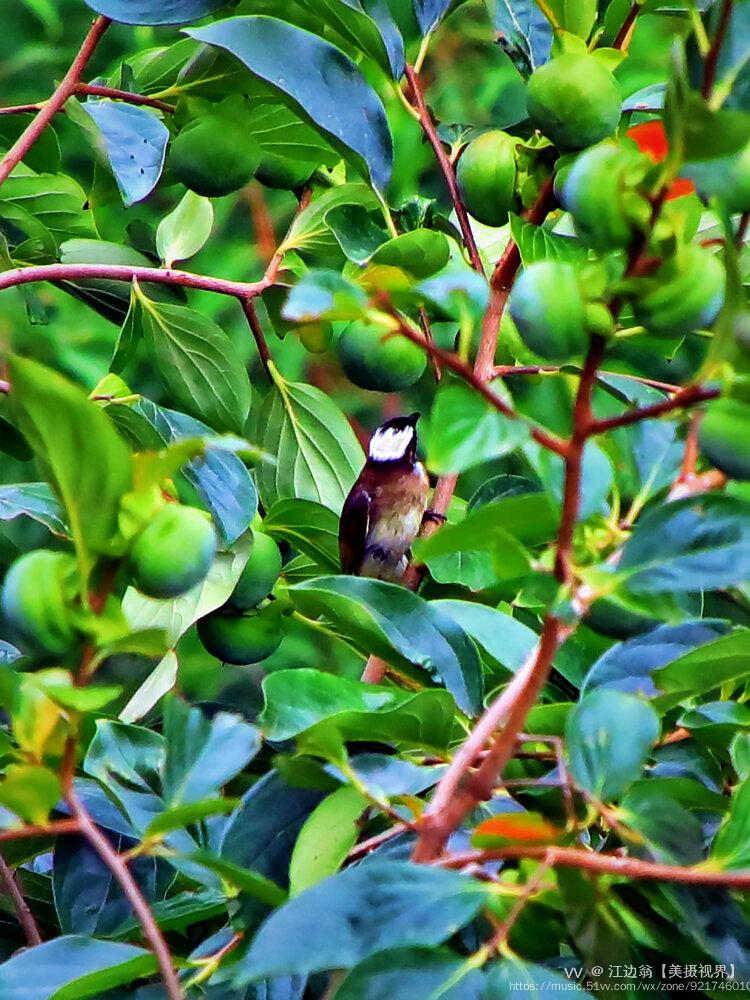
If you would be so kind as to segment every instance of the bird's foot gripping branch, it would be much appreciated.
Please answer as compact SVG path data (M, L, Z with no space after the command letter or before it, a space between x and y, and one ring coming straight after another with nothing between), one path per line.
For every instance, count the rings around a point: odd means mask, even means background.
M750 27L745 3L724 0L666 12L644 3L364 4L299 0L293 12L244 4L229 12L216 0L62 0L59 14L27 4L8 27L16 52L0 117L0 344L0 907L0 997L56 997L331 1000L512 997L523 991L684 986L713 995L750 978L747 688L750 677L750 411L745 243L750 215L750 112L741 45ZM35 56L42 31L51 54L46 92Z

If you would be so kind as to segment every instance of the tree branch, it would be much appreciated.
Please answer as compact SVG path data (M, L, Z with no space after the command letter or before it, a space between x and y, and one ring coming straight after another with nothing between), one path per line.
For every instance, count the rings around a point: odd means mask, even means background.
M254 303L251 298L243 297L240 301L244 313L251 331L255 340L259 356L269 381L273 382L269 367L269 363L271 360L271 355L255 309Z
M674 394L672 398L648 407L638 408L614 417L593 421L590 425L588 432L589 436L597 435L647 419L658 417L679 409L683 409L702 402L717 398L721 391L717 388L704 388L697 385L692 385L680 390Z
M76 795L72 788L65 797L77 822L80 833L86 838L116 879L140 923L145 937L156 957L160 972L169 1000L183 1000L184 994L176 975L169 949L148 904L124 861L92 820Z
M59 834L74 833L80 833L79 825L76 819L52 820L45 824L33 824L0 830L0 843L42 836L54 836Z
M0 185L4 182L14 168L24 157L56 114L75 91L81 75L101 38L111 23L110 18L99 16L94 22L70 67L53 94L44 104L25 130L0 162Z
M34 916L22 893L15 874L0 852L0 881L12 903L29 946L34 946L42 943L42 938Z
M627 51L630 42L637 18L641 8L643 0L635 0L627 14L618 31L613 42L613 48Z
M77 83L74 89L75 93L119 100L133 105L150 107L168 114L175 113L175 106L159 99L120 89L106 86L83 83Z
M610 854L601 854L580 848L519 846L505 848L470 851L460 854L448 855L436 863L444 867L459 868L494 860L537 859L552 867L565 867L582 869L596 874L620 876L635 879L657 881L670 881L685 884L715 886L746 890L750 888L750 871L718 871L702 866L677 866Z
M710 48L705 60L704 69L704 78L701 93L704 98L709 98L713 90L721 47L731 19L733 5L732 0L723 0L722 6L716 31Z
M468 216L459 191L454 168L437 133L430 111L424 99L418 74L413 67L406 65L405 74L411 90L412 102L418 113L422 128L433 149L437 161L445 180L459 224L464 242L472 266L480 275L485 273Z

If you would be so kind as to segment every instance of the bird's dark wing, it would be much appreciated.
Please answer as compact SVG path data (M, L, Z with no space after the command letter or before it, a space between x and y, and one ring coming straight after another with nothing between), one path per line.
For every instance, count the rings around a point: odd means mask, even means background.
M359 571L364 556L365 544L370 522L372 501L369 493L358 481L348 496L343 506L339 529L339 548L342 573L356 575Z

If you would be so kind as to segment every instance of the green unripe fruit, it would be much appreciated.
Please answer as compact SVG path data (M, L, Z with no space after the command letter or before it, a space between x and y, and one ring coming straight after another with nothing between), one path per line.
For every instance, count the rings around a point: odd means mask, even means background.
M12 564L5 577L0 595L0 616L8 627L14 639L26 652L59 656L71 649L76 636L70 617L69 602L75 593L76 561L71 554L40 549L23 555Z
M175 177L189 189L202 196L217 197L229 194L240 189L252 179L260 161L260 150L256 142L239 123L228 116L215 114L204 116L189 123L172 142L169 157L169 165Z
M272 654L278 647L283 636L282 624L279 615L267 616L259 614L239 615L231 615L219 612L215 612L198 621L197 629L199 637L208 652L223 662L238 665L250 664L262 661Z
M742 481L750 481L750 405L733 399L720 399L711 403L701 423L699 433L699 449L714 466L731 478Z
M315 164L286 158L271 152L263 151L260 163L255 172L256 179L265 186L270 188L288 190L296 190L307 182L316 168Z
M650 220L651 208L648 199L637 191L635 184L642 179L649 165L647 160L636 150L624 143L603 142L583 152L566 172L559 193L561 203L572 215L576 232L583 242L595 249L605 251L611 249L628 247L632 241L635 230L646 226Z
M524 270L514 287L509 300L509 310L523 340L532 351L543 359L563 363L581 355L587 350L589 340L585 301L580 288L575 267L569 264L555 261L543 261L532 264Z
M216 536L210 520L206 514L196 508L169 504L162 508L136 538L131 551L130 559L135 587L145 595L156 598L169 598L181 595L203 580L211 567L216 551Z
M692 244L681 248L679 254L665 262L652 277L644 279L633 302L635 321L654 336L680 337L709 325L715 318L723 303L725 280L724 269L719 259L697 246Z
M268 596L281 571L282 565L282 557L276 542L269 536L256 530L253 535L253 543L249 559L228 602L232 607L240 611L248 610L257 606Z
M526 96L528 113L533 124L561 150L580 149L594 144L612 134L619 124L621 103L620 93L613 75L600 59L588 54L564 54L535 69L528 82Z
M338 342L337 351L343 370L352 383L362 388L382 392L401 390L415 383L423 373L426 364L425 355L419 347L400 336L393 336L383 340L386 330L359 322L352 322L343 331Z
M729 213L742 213L750 211L750 143L734 155L690 164L682 169L681 175L691 180L702 198L706 201L715 196L721 199Z
M516 175L517 169L515 153L519 140L500 130L493 130L472 141L465 150L458 161L456 176L463 201L470 214L481 223L495 227L503 225L508 220L508 212L517 209L518 203L515 194Z

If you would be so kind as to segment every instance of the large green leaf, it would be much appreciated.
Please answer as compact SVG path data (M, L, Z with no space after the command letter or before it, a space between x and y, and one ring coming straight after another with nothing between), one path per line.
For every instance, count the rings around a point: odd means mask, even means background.
M443 599L432 602L431 606L450 616L481 647L502 665L514 671L521 667L538 642L538 636L533 630L508 614L483 604L451 599Z
M345 786L336 790L322 801L305 821L295 844L290 863L290 893L295 895L335 873L341 866L358 839L360 818L370 803L356 788Z
M310 557L327 572L338 572L340 568L338 548L338 533L339 519L331 509L313 501L300 499L279 500L270 508L263 520L263 531L278 541L285 541L295 550ZM0 506L3 493L0 489Z
M648 511L640 518L632 535L624 547L618 567L627 583L627 588L635 593L650 593L710 590L745 582L750 578L750 503L725 495L709 494L663 504Z
M215 323L200 313L188 307L157 302L146 297L140 289L135 289L125 327L135 339L141 331L145 336L158 371L176 402L189 413L205 422L215 429L242 432L250 407L251 389L248 375L239 353L226 333Z
M279 252L295 250L302 254L324 254L334 252L340 257L340 247L336 237L327 223L329 213L334 219L343 207L354 206L368 210L377 208L377 201L371 189L363 183L347 183L325 191L317 197L301 212L296 216L279 248Z
M397 947L439 944L470 920L487 900L487 889L483 883L457 873L406 862L378 862L372 861L333 876L295 897L269 917L259 930L245 958L238 964L235 982L239 987L250 981L282 973L303 973L351 966L378 952ZM367 920L362 920L364 899L366 903Z
M415 594L395 584L349 576L330 576L307 581L290 588L290 595L303 612L323 615L366 652L372 652L397 664L405 662L421 667L443 682L463 711L474 715L482 709L482 671L476 649L455 621Z
M258 446L276 457L276 465L264 464L257 469L257 484L264 506L270 507L279 500L295 498L314 500L338 513L364 462L362 451L344 415L331 399L315 387L301 383L287 382L275 373L275 384L262 403L251 415L249 435Z
M84 1000L101 996L108 990L151 974L156 969L156 961L151 951L123 943L100 940L79 935L68 935L45 942L35 947L22 950L0 966L0 995L10 1000Z
M3 183L0 192L0 203L20 207L46 226L58 243L73 237L95 237L96 233L92 214L89 208L87 195L76 181L64 174L15 173Z
M660 731L658 717L649 704L634 696L613 690L602 689L585 696L568 715L566 722L566 745L572 777L583 787L604 801L618 798L640 774Z
M59 502L47 483L20 483L0 487L0 521L11 520L21 516L26 516L43 524L54 534L65 536L69 532L64 520L64 514Z
M253 105L247 119L247 131L257 142L261 149L289 159L315 165L335 166L341 159L340 153L332 148L319 132L281 101L273 90L257 81L258 88L263 91L257 96L251 95L250 100Z
M551 24L545 17L536 0L486 0L493 26L498 36L505 40L505 48L513 61L525 76L534 69L548 60L553 33ZM428 2L428 0L418 0L418 2Z
M597 18L597 0L548 0L545 4L540 6L555 29L561 29L576 35L586 41Z
M445 747L451 736L454 708L450 694L440 690L406 692L390 687L382 687L305 668L272 672L263 681L265 705L258 721L265 737L272 741L280 741L304 734L304 745L314 748L330 745L333 734L339 740L379 740L411 746Z
M468 970L464 959L455 952L446 949L409 948L405 947L374 954L357 965L347 974L337 991L337 1000L404 1000L413 1000L417 996L431 1000L491 1000L482 990L482 973L478 970Z
M524 267L528 266L536 261L545 260L554 260L577 263L587 260L587 248L577 239L552 233L546 229L529 222L512 213L510 219L512 236L518 247Z
M362 3L358 0L299 0L300 5L308 10L339 35L343 40L374 59L386 73L397 79L403 73L404 63L403 42L385 4Z
M85 0L88 6L99 13L126 24L146 25L175 24L187 23L212 13L223 4L223 0Z
M199 710L176 698L169 698L164 713L163 729L166 745L163 784L165 802L170 807L197 802L216 792L242 769L257 753L260 747L260 737L257 729L237 715L221 712L210 719Z
M192 37L223 49L238 57L250 70L285 95L295 109L303 113L360 168L364 167L376 188L384 191L390 178L392 161L392 141L382 102L354 64L342 51L319 37L276 18L257 16L229 18L189 32Z
M22 429L36 455L49 471L51 481L63 502L82 570L87 573L95 555L105 549L115 531L120 500L131 484L131 457L128 449L100 407L88 399L83 391L54 372L35 362L12 356L7 364L13 385L13 403L19 415Z
M722 868L733 869L747 869L750 865L750 780L746 779L733 792L730 813L715 838L711 852L711 864Z

